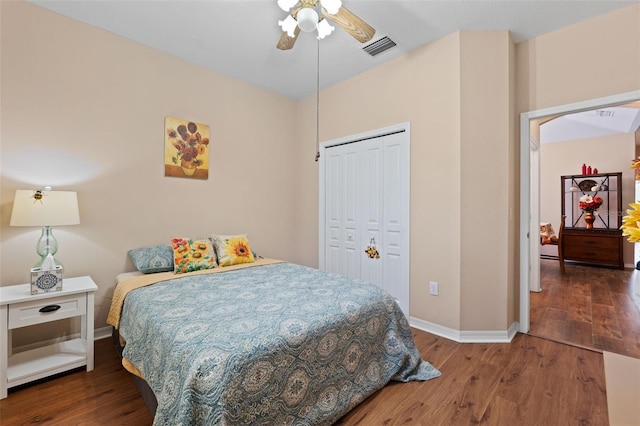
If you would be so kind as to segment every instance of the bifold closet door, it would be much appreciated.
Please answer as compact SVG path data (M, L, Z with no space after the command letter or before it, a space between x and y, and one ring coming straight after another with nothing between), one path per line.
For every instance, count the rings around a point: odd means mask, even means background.
M408 241L409 199L409 165L408 144L404 132L392 134L327 148L325 152L325 270L374 283L387 291L396 298L404 312L408 314L409 284ZM372 257L364 250L373 246L380 255Z

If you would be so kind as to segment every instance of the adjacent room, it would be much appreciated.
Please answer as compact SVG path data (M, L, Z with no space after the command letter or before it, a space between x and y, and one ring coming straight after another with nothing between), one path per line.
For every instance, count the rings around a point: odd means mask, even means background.
M586 265L567 254L561 264L557 243L539 244L538 224L549 223L558 235L564 210L561 176L580 175L579 183L567 187L603 196L614 185L599 180L587 188L582 164L595 176L613 174L621 188L615 221L637 200L636 171L630 167L639 154L640 124L632 119L626 132L549 141L544 128L573 113L640 108L640 1L351 1L347 0L177 1L12 0L0 2L0 421L3 425L50 421L59 424L296 424L612 424L640 424L636 401L640 389L640 292L635 245L610 222L622 250L612 265ZM43 206L56 209L54 219L28 213ZM567 229L587 226L579 212ZM239 361L245 352L265 357ZM594 291L594 279L607 285Z

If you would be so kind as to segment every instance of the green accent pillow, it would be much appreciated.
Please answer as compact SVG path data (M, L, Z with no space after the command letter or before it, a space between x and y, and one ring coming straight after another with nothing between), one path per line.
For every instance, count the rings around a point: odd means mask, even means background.
M137 270L145 274L164 272L166 272L174 270L174 259L172 247L167 244L153 246L136 248L129 251L128 254Z
M172 238L171 241L173 250L174 266L174 271L176 274L189 272L206 269L212 269L218 266L214 250L210 240L206 239Z
M246 235L242 234L238 235L212 235L211 239L214 245L218 261L219 266L228 266L245 263L251 263L255 262L255 258Z

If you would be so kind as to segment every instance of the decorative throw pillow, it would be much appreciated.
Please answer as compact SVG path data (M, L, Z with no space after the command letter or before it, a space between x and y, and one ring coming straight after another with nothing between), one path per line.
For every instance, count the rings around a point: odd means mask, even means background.
M184 273L199 270L216 268L217 264L214 250L210 240L204 239L172 238L171 243L172 243L174 263L174 273Z
M142 247L130 250L128 253L137 270L145 274L173 271L174 267L173 252L171 245L166 244L147 247Z
M218 260L218 264L221 266L228 266L238 264L255 262L255 258L246 235L242 234L238 235L212 235L211 239L214 245Z

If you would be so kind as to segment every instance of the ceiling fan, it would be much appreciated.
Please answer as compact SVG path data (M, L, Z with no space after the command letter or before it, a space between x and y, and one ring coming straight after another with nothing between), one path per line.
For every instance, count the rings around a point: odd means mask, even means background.
M278 0L278 5L286 12L291 11L285 20L278 22L284 31L277 44L277 48L281 50L290 50L294 45L300 31L311 32L317 29L318 33L318 39L322 39L333 31L334 27L327 22L330 21L342 28L361 43L371 40L375 33L375 29L343 6L341 0ZM316 11L319 7L321 15Z

